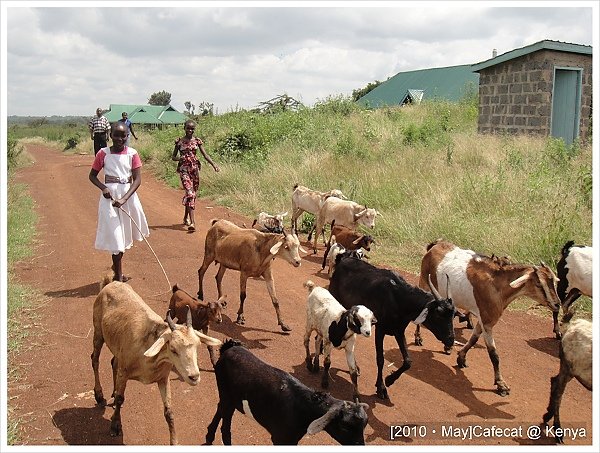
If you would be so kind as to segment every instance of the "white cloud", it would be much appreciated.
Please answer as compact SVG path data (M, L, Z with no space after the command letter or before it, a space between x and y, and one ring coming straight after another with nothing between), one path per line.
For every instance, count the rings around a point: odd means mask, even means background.
M184 102L212 102L221 114L236 107L251 108L279 94L286 93L308 104L332 95L347 94L375 80L383 81L401 71L474 63L491 58L492 48L501 53L545 39L592 45L593 28L592 17L599 12L593 2L577 2L576 6L520 7L518 3L494 4L492 8L483 3L373 3L350 6L311 7L307 2L293 7L190 7L180 3L149 7L110 1L105 4L46 7L38 2L33 9L25 3L2 2L7 24L6 41L2 43L7 63L8 115L91 115L97 106L107 106L111 103L145 103L153 92L165 90L172 94L172 104L182 111Z

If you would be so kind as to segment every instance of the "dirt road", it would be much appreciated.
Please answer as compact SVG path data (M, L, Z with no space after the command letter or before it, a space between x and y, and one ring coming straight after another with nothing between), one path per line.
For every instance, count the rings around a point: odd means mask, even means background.
M92 348L92 309L100 277L110 265L110 255L94 250L94 243L99 192L87 179L92 159L89 155L68 156L36 144L27 147L36 164L21 171L18 178L29 185L39 219L35 256L17 265L16 274L23 283L33 286L48 298L37 313L35 346L17 358L25 373L19 382L8 389L17 415L21 417L25 445L168 445L169 438L158 388L132 381L128 383L122 414L124 436L109 437L109 425L113 410L97 408L93 396L93 375L90 359ZM553 443L542 434L539 440L528 440L527 427L539 424L548 402L550 377L558 372L558 345L552 334L551 318L525 313L507 311L494 331L504 377L513 390L507 398L494 393L493 372L485 347L479 344L469 352L467 369L456 368L456 351L449 356L442 353L442 345L425 329L423 348L412 345L413 326L406 330L413 367L389 389L390 400L384 402L375 396L376 365L373 339L358 338L356 356L362 372L359 381L363 402L369 403L369 423L365 431L366 444L405 447L424 445L536 445ZM195 295L197 288L197 272L203 253L203 241L211 218L225 218L250 225L252 220L201 199L197 211L197 232L190 234L182 228L181 192L165 186L145 172L139 194L151 228L150 243L166 271L169 283L148 246L142 241L124 254L124 272L133 276L130 284L159 315L165 315L173 282ZM234 324L238 303L238 272L227 271L223 284L230 301L224 321L211 332L220 339L231 337L241 340L260 358L289 372L311 387L319 388L320 377L309 373L304 366L303 337L306 291L301 284L309 278L322 287L329 283L320 269L323 247L317 256L306 256L300 269L275 259L274 277L284 319L294 330L289 334L281 333L264 282L250 279L245 309L246 326ZM218 392L206 350L200 351L201 384L193 388L171 376L176 426L181 445L201 445L216 407ZM573 380L564 395L561 414L563 426L586 429L584 438L565 440L568 445L592 445L592 394ZM271 445L269 435L254 421L236 412L233 421L233 443L239 445ZM333 351L330 390L336 398L350 399L352 390L343 352ZM100 370L105 396L112 392L110 352L104 347ZM385 338L386 374L402 360L392 337ZM304 437L300 445L337 445L327 433ZM205 278L205 297L216 299L215 267L210 268ZM473 428L474 439L465 439L447 427ZM390 441L391 425L403 425L402 435ZM457 328L457 341L465 342L471 332ZM503 429L489 436L491 426ZM215 443L221 444L220 430Z

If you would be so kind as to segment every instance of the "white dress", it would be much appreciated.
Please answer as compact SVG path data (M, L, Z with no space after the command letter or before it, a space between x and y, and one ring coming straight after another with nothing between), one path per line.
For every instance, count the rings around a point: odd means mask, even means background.
M98 224L95 245L95 249L108 251L115 255L132 247L134 239L141 241L150 234L146 218L138 196L136 191L121 208L127 212L129 216L119 209L112 206L112 200L100 196L98 211ZM106 155L104 159L104 174L119 177L124 183L105 183L115 200L120 198L130 189L130 183L126 181L132 176L132 166L133 158L138 152L134 149L126 146L126 152L122 154L112 154L109 147L102 149Z

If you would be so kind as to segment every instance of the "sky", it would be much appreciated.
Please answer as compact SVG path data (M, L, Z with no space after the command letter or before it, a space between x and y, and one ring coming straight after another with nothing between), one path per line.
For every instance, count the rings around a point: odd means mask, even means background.
M212 103L216 114L252 107L285 93L308 106L331 97L346 96L374 81L382 81L404 71L477 63L491 58L494 48L499 54L546 39L586 45L593 45L594 15L599 15L596 2L317 2L24 2L2 1L2 77L6 84L5 116L93 115L97 107L108 108L110 104L145 104L153 93L165 90L171 94L171 105L184 112L186 100L197 106L202 102Z

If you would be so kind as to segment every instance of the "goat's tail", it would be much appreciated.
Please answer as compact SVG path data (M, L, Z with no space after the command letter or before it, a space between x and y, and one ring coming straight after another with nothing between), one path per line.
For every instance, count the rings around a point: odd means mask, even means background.
M172 288L172 293L174 294L177 290L178 292L179 288L177 284L178 283L175 283Z
M221 220L216 218L214 219L212 219L211 222L211 226L215 224L218 220Z
M315 285L313 281L309 280L308 280L302 285L306 288L307 288L309 293L314 289Z
M572 240L568 241L567 241L563 247L561 253L562 257L566 257L568 255L570 248L574 245L574 241Z
M99 283L99 291L100 291L107 285L112 282L112 280L113 274L111 269L110 271L106 271L102 276Z
M299 185L297 182L293 187L293 190L296 190Z
M235 346L240 346L245 347L244 343L238 340L231 338L225 341L220 348L220 353L221 355L227 350Z

